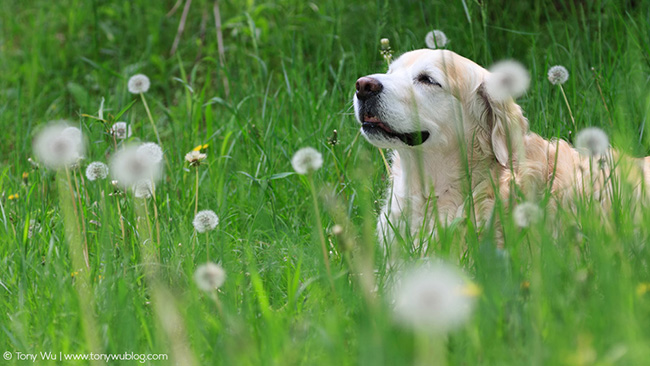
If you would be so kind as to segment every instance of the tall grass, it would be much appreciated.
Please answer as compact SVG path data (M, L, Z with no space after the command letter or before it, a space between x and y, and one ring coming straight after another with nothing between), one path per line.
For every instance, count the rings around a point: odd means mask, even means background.
M377 2L220 1L225 47L225 66L220 66L211 1L194 1L175 56L169 54L183 9L166 17L175 1L0 1L0 126L3 130L0 147L0 351L90 353L96 346L83 324L92 318L100 350L107 353L179 353L198 364L411 365L416 357L416 335L392 322L386 291L385 260L374 236L376 214L386 189L386 170L379 152L360 137L351 110L352 85L359 76L386 70L378 41L387 36L395 53L423 47L426 32L441 28L451 40L448 48L485 66L501 59L516 58L528 66L533 77L529 94L520 100L533 131L545 137L568 138L573 127L562 94L546 80L546 70L557 63L566 66L572 76L563 86L578 127L597 126L606 130L616 148L635 156L649 155L650 3L633 1L553 2L539 1ZM612 210L602 213L592 201L581 202L575 212L546 212L542 221L522 231L505 215L501 221L506 250L498 249L491 235L478 235L470 219L439 228L428 253L460 265L482 290L473 319L448 337L448 364L513 365L644 365L650 357L650 253L648 248L650 216L625 188L613 198ZM75 288L75 257L66 241L65 206L57 192L56 175L31 165L31 141L38 125L63 117L80 126L89 140L89 160L106 160L115 149L103 123L83 115L96 115L103 97L104 113L133 124L135 140L156 141L143 104L126 90L129 75L146 73L153 83L146 100L166 153L165 179L155 186L160 231L156 264L142 246L137 202L127 195L114 195L110 181L87 182L80 195L89 251L91 310ZM199 169L199 209L214 209L221 221L209 239L217 248L209 254L229 275L219 294L220 306L196 288L191 276L207 253L202 238L193 237L196 172L184 165L183 156L198 144L209 144L207 164ZM290 156L302 146L312 146L323 153L325 165L313 175L330 257L333 287L325 273L310 188L291 172ZM415 248L399 254L413 261L423 254ZM335 223L345 227L345 237L330 234ZM363 282L371 267L375 269L376 284ZM157 272L155 282L145 275L152 264ZM338 144L328 143L336 129ZM24 364L14 358L7 364Z

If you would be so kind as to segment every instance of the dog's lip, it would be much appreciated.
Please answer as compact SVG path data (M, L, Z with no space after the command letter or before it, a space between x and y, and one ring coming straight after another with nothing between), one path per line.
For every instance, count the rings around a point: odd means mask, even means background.
M374 124L373 128L380 128L389 134L398 134L390 128L387 124L382 121L376 116L365 114L363 118L363 120L362 125L369 124Z
M362 122L362 129L367 135L380 134L392 138L396 138L400 140L408 146L417 146L422 144L429 138L430 134L428 131L423 131L408 133L398 133L392 130L383 122L373 122L367 121L364 117L364 122Z

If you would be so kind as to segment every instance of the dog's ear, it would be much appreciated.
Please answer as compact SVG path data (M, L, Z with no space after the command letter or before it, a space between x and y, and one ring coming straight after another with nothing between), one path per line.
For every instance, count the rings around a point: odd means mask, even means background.
M525 152L524 141L524 137L528 130L528 121L523 115L521 108L511 97L500 99L491 98L486 90L485 83L481 83L475 92L474 108L479 108L475 115L479 121L479 127L488 134L487 138L491 146L491 150L499 164L505 167L514 166L524 157Z

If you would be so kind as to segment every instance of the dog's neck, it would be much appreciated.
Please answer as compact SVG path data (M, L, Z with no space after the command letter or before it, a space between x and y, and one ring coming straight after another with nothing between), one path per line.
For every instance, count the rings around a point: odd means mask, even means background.
M393 180L399 180L398 184L404 191L395 193L410 197L417 194L419 199L428 200L435 197L439 200L448 200L450 196L462 200L486 173L489 169L490 164L494 162L494 158L485 156L485 154L476 152L477 146L467 145L467 149L461 150L459 144L454 144L445 148L398 149L394 151L393 166ZM471 157L482 156L486 158L479 161ZM460 151L467 151L464 157Z

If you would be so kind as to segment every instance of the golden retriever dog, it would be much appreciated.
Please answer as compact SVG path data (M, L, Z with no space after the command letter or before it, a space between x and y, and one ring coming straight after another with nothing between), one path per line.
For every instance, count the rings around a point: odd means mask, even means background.
M618 155L610 149L600 157L590 157L579 152L564 140L547 140L529 131L528 122L518 104L511 97L496 102L486 91L485 83L491 72L475 63L450 51L424 49L405 53L391 64L387 73L364 76L357 80L354 108L363 135L372 145L392 150L389 191L378 223L378 233L383 242L391 242L396 230L416 235L421 231L432 233L437 218L444 224L473 212L471 218L480 224L495 220L495 203L497 199L506 204L511 201L515 184L521 201L521 195L534 200L546 189L550 191L556 204L569 201L589 182L590 194L604 196L611 187L608 163L618 159ZM638 187L650 177L648 159L627 159L632 167L625 172L626 178Z

